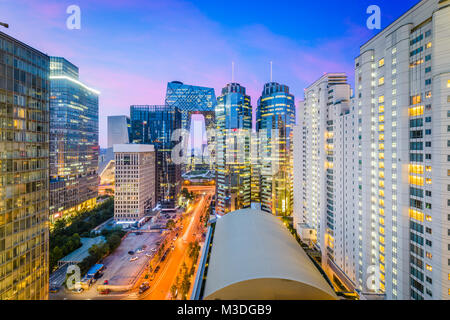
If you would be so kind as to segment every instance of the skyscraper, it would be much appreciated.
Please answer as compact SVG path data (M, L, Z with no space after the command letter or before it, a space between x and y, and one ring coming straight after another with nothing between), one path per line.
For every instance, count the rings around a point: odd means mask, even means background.
M378 291L386 294L387 299L450 299L450 187L450 108L450 0L423 0L362 46L355 62L355 97L358 110L359 150L359 214L362 220L363 236L361 240L364 249L362 268L358 271L366 274L369 266L377 268Z
M334 274L350 290L354 290L357 286L359 259L358 238L361 234L357 217L357 143L357 114L350 98L351 90L345 73L326 73L306 89L304 101L300 102L298 125L294 129L294 226L304 242L313 242L316 248L320 249L322 254L322 266L332 278ZM314 231L310 234L317 235L315 239L310 236L309 229Z
M50 57L50 83L51 89L50 102L50 212L52 221L66 214L70 214L80 210L90 208L95 205L98 192L98 156L99 152L98 137L98 98L99 92L87 86L79 81L78 68L64 58L58 57Z
M261 163L260 180L260 187L261 209L278 216L291 216L293 211L293 147L292 143L293 127L295 124L295 107L294 96L289 93L289 87L275 82L270 82L265 85L261 96L258 101L256 125L259 141L259 158Z
M112 148L114 144L126 144L130 143L130 134L131 126L129 117L124 115L119 116L108 116L107 120L108 142L108 148Z
M35 300L48 298L48 259L49 241L48 226L49 156L49 66L50 60L48 56L0 31L0 300L17 299Z
M179 108L181 115L181 128L190 131L191 135L194 133L191 130L192 115L195 114L203 115L206 131L215 129L215 109L217 102L214 90L213 88L203 87L184 84L178 81L168 82L165 103L167 106ZM214 163L211 162L200 165L196 165L197 170L199 168L213 169ZM213 144L212 137L207 137L207 141L208 145ZM191 140L195 142L192 138ZM204 150L199 150L200 152Z
M245 92L245 88L237 83L231 83L222 89L222 95L218 97L218 102L216 108L216 175L217 179L216 198L216 213L220 215L243 208L250 207L251 201L251 164L250 149L252 122L252 110L250 98Z
M165 208L174 208L176 205L177 198L181 188L181 164L175 163L171 155L173 147L178 143L170 140L174 131L181 128L181 114L177 107L150 105L144 105L142 106L130 106L131 130L131 139L132 143L149 144L153 145L156 151L156 188L157 198L160 204Z

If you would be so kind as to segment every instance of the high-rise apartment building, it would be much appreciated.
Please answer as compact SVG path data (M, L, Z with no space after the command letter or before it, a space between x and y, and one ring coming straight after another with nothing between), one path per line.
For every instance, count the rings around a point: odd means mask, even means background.
M212 88L190 85L177 81L168 82L165 103L166 105L171 107L178 108L181 113L181 128L189 131L193 137L194 133L191 129L192 117L193 114L202 115L204 119L205 130L215 130L215 109L217 102L214 89ZM199 163L196 161L193 169L214 169L215 164L213 162L214 154L212 157L200 158L204 163ZM212 135L207 137L207 145L213 145L214 143ZM189 151L193 156L195 151L192 147ZM205 147L199 147L203 150L197 150L197 153L203 152ZM188 167L183 165L182 171L186 171ZM197 134L196 140L201 139ZM194 137L190 140L195 143ZM214 148L208 148L213 152Z
M115 144L113 148L115 157L115 186L114 209L114 220L119 223L133 223L138 222L148 213L150 213L156 204L155 181L155 151L153 145L131 144Z
M87 86L79 81L79 75L77 67L62 57L50 57L50 200L50 213L52 221L62 216L95 206L98 193L98 157L99 153L98 136L98 100L99 92Z
M357 115L351 100L351 89L345 73L329 73L324 75L305 90L304 101L300 102L299 115L299 122L294 131L294 224L301 238L306 242L311 241L322 253L322 266L330 274L330 278L334 274L351 290L355 289L358 263L357 242L358 244L357 205L358 194L357 189L357 148L358 144L357 135ZM315 236L310 236L309 230Z
M49 78L49 68L50 58L46 55L0 31L0 300L37 300L48 299L48 262L49 240L48 228L49 178L49 93L50 89Z
M261 163L260 170L260 187L261 209L278 216L291 216L293 211L293 146L292 142L293 130L295 123L295 107L294 96L289 93L289 87L285 85L281 85L275 82L270 82L265 85L261 96L258 101L256 125L259 141L259 158Z
M355 60L355 100L359 115L358 123L359 137L359 214L361 219L363 256L362 267L359 272L365 274L369 266L376 266L379 282L378 291L386 294L387 299L450 299L450 293L450 157L450 0L423 0L361 47L361 54Z
M250 97L246 95L245 88L237 83L230 83L222 89L222 95L218 97L218 102L216 108L216 181L217 185L216 192L216 213L220 215L243 208L251 207L251 159L250 152L252 121L252 110Z
M107 120L108 144L107 143L108 148L112 148L114 144L126 144L130 143L130 129L131 131L130 118L127 116L124 115L120 116L108 116Z
M144 105L142 106L130 106L131 130L131 140L133 143L150 144L154 146L156 154L156 191L158 201L163 208L175 208L177 205L177 199L181 189L181 164L172 159L172 150L178 142L176 141L171 141L172 135L176 129L181 129L181 114L178 108L167 106Z

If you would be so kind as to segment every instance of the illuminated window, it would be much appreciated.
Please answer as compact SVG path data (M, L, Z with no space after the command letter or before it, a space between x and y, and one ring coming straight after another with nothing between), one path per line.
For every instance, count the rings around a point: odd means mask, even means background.
M423 222L424 220L424 214L421 212L413 209L409 209L409 217L418 221Z
M410 165L408 166L409 172L410 173L419 174L423 174L424 172L424 166L422 165Z
M428 271L432 271L432 266L431 266L427 264L426 263L426 268Z
M409 176L409 183L412 184L422 186L424 185L424 179L423 177L413 176Z
M409 116L412 117L423 115L424 111L424 107L422 104L421 106L417 106L415 107L409 108Z
M431 48L432 46L432 42L429 42L426 44L426 48Z
M379 100L379 103L384 103L385 100L384 96L380 96L378 100Z
M379 63L379 67L380 67L384 66L385 62L384 58L383 57L381 60L380 58L378 65Z
M447 83L447 88L450 88L450 80L448 80Z
M417 104L421 102L421 95L415 95L417 96L412 96L411 99L411 103L412 105Z
M384 105L380 105L379 108L379 113L384 113Z
M381 85L383 85L385 81L384 77L380 77L382 78L379 78L378 84Z

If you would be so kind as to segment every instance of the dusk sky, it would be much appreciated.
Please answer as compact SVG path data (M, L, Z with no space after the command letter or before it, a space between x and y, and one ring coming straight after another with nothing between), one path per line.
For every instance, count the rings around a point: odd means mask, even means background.
M273 61L273 80L288 85L297 102L303 98L303 89L326 72L347 72L353 85L353 60L359 53L359 47L379 31L366 28L366 10L369 5L375 4L381 7L382 29L415 4L418 0L377 1L373 0L312 1L294 0L225 1L207 0L182 1L178 0L130 0L126 1L104 0L75 1L13 0L0 0L0 21L9 23L10 28L0 30L49 55L64 57L79 67L81 81L101 92L99 111L101 148L106 146L106 115L129 115L130 104L163 104L167 82L177 80L190 84L214 87L218 96L222 87L231 80L231 62L235 61L235 81L246 87L255 108L264 83L270 80L270 61ZM81 8L81 30L69 30L66 26L66 8L73 3Z

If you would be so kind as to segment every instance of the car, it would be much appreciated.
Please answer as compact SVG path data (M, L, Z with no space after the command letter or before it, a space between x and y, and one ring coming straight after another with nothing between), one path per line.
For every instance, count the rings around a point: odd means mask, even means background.
M140 258L137 256L130 258L130 262L132 262L137 260Z
M105 295L109 294L111 291L110 289L106 289L101 291L100 290L100 294Z
M154 273L156 273L160 270L160 266L157 266L154 271Z
M128 251L129 256L130 255L133 255L134 253L134 251Z
M108 280L104 280L103 285L108 285L109 283L109 281Z
M174 236L173 241L176 241L177 239L177 237L175 237Z
M151 249L152 252L156 252L157 251L157 247L156 249L155 247Z
M78 294L83 292L85 290L83 288L79 287L79 288L74 289L71 291Z
M50 289L49 287L49 292L51 293L55 293L59 292L59 288L55 287L51 287Z
M142 253L144 251L141 249L139 249L135 252L138 254Z
M148 290L150 287L149 283L147 282L145 282L141 284L139 288L139 294L141 294Z
M152 255L153 254L149 253L144 254L148 257L152 257Z
M147 245L143 245L142 248L142 249L146 249L147 247Z

